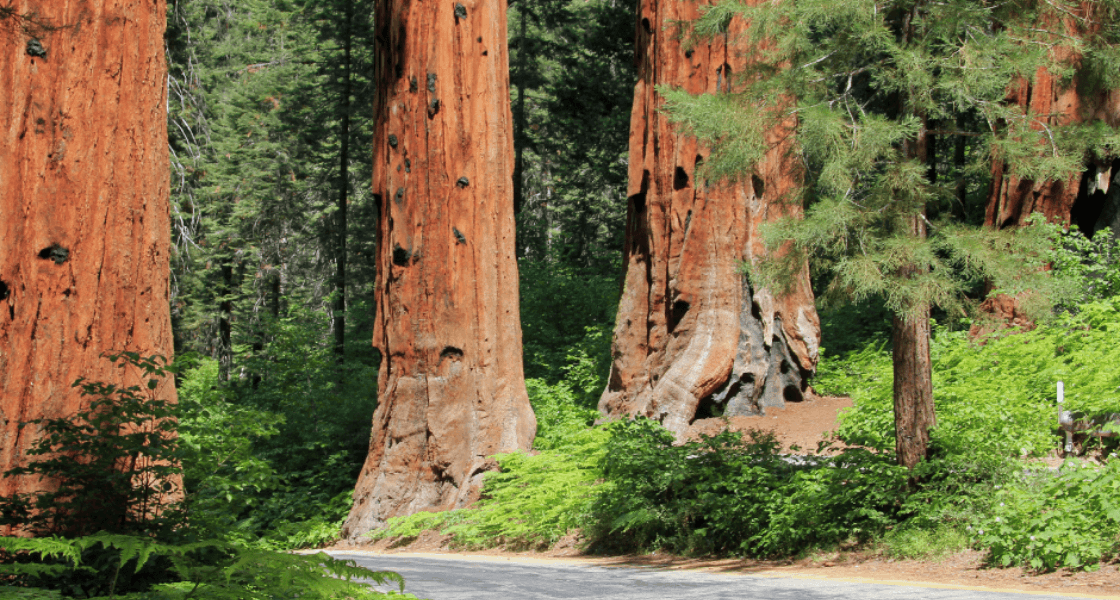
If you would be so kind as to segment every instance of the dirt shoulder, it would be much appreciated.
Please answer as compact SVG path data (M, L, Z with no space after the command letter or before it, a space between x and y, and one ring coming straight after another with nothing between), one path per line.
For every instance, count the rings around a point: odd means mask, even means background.
M1110 563L1093 572L1077 572L1061 571L1044 574L1031 574L1018 568L998 569L983 567L981 552L968 551L933 560L891 560L878 555L851 553L818 554L804 559L778 560L691 558L663 554L600 556L582 554L575 546L575 540L563 540L552 549L541 552L517 552L500 549L467 552L454 550L447 546L447 538L434 532L427 532L409 544L394 546L389 540L356 546L338 545L328 549L339 552L453 558L467 560L506 560L517 562L575 563L606 567L626 567L693 570L712 573L741 574L886 583L909 583L929 586L996 591L1012 591L1086 598L1120 598L1120 563Z

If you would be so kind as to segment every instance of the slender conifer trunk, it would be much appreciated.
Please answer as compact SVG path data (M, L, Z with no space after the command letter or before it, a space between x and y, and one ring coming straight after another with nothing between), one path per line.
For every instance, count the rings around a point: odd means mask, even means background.
M900 315L894 315L892 325L893 393L896 436L896 453L899 464L912 469L928 455L930 431L936 424L933 401L930 341L929 307L924 306L915 311L916 315L910 318Z
M351 24L353 17L353 3L347 0L342 32L343 44L343 83L340 104L341 117L339 130L340 144L338 190L338 199L336 215L337 239L335 289L333 308L334 338L334 352L339 363L343 363L345 356L345 320L347 285L347 259L349 167L350 111L350 99L352 92L352 45Z

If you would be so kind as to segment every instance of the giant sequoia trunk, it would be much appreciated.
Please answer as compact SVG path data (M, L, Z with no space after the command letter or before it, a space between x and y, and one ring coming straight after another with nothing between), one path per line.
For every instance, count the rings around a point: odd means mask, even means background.
M82 2L18 0L0 8L0 473L22 463L37 431L17 426L22 420L69 417L82 408L80 395L71 385L79 377L126 385L138 384L101 357L105 351L127 350L170 357L173 351L169 307L169 207L168 152L165 109L166 67L164 56L165 2L142 3L106 0ZM0 495L35 491L51 485L34 477L0 479ZM174 385L168 380L156 391L161 398L174 400Z
M801 167L791 153L793 122L770 132L771 149L752 175L738 183L701 181L696 171L707 152L694 138L679 133L660 110L663 102L654 86L668 85L696 93L726 93L747 59L745 49L718 39L685 51L670 24L697 18L700 5L684 0L642 0L639 7L636 56L638 71L631 122L625 286L614 331L612 376L598 407L607 416L644 415L657 420L680 437L697 414L750 415L803 398L807 376L814 371L818 359L819 323L806 269L802 270L789 293L776 296L767 289L755 287L739 271L740 264L766 260L758 225L801 210L788 197L800 182ZM737 23L726 39L734 40L742 31Z
M992 161L992 177L985 217L985 226L1001 229L1019 227L1032 213L1040 213L1049 221L1067 226L1073 224L1089 235L1106 228L1120 238L1120 185L1112 185L1120 176L1120 160L1110 159L1102 161L1092 157L1085 157L1085 169L1063 180L1037 181L1017 176L1012 166L997 156ZM1009 90L1008 101L1033 116L1032 129L1041 132L1044 128L1100 120L1114 128L1120 125L1120 90L1107 90L1084 95L1079 76L1064 80L1043 67L1036 72L1032 81L1021 80ZM996 295L985 300L980 308L1003 323L1030 328L1033 324L1026 314L1020 313L1018 299L1003 295ZM1067 15L1062 26L1068 36L1076 37L1094 34L1100 23L1099 19L1080 20L1086 16L1092 17L1090 3L1081 3L1078 15ZM1077 66L1081 58L1068 47L1056 46L1053 51L1055 60ZM987 325L975 325L970 332L975 336L989 330Z
M417 3L404 0L381 0L376 11L378 50L374 143L374 193L381 199L374 344L381 352L378 401L369 453L358 482L353 507L342 531L351 540L398 514L465 506L477 497L482 474L496 466L490 455L531 447L536 423L528 401L523 378L512 194L513 155L504 0Z
M1101 162L1087 157L1086 170L1072 175L1065 180L1039 181L1018 177L1011 166L997 157L992 163L992 179L985 219L985 225L1000 228L1017 227L1036 211L1051 221L1067 225L1074 221L1089 234L1108 227L1120 236L1120 190L1111 186L1114 177L1120 175L1112 161ZM1057 126L1096 120L1102 120L1114 127L1120 124L1120 95L1115 91L1098 92L1094 97L1085 97L1079 92L1077 78L1065 82L1044 68L1040 68L1031 82L1021 81L1009 92L1008 100L1036 117L1032 128L1041 131L1044 126Z

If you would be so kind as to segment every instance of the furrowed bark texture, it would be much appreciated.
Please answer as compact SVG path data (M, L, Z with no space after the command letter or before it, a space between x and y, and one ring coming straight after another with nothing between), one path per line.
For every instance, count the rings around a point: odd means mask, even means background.
M104 352L126 350L171 357L173 350L169 309L169 185L165 101L167 75L164 56L165 2L153 1L104 0L31 2L16 0L0 23L0 473L21 464L37 433L32 427L19 430L19 421L71 416L83 407L81 395L70 385L79 377L124 385L141 383L99 356ZM29 477L0 479L0 495L37 491L53 484ZM174 384L167 379L157 391L160 398L175 400Z
M379 91L375 104L374 193L381 199L374 344L381 352L379 397L369 454L356 488L355 503L343 528L343 537L352 540L394 516L425 510L462 507L477 498L482 474L496 466L490 455L530 448L536 426L523 380L512 196L513 153L504 0L466 0L416 3L403 0L384 0L377 5Z
M681 0L641 0L635 41L639 80L636 86L631 121L625 285L614 334L612 374L598 407L605 416L643 415L657 420L680 437L699 411L738 415L757 414L770 407L801 400L818 359L819 325L806 267L788 294L777 297L766 289L755 288L737 270L741 260L756 264L767 257L757 229L762 223L801 211L787 196L800 184L801 168L791 154L793 121L770 132L770 151L747 181L736 183L698 181L697 166L709 152L692 137L681 134L659 110L663 103L654 86L665 84L696 93L728 92L734 74L744 71L745 49L724 43L741 35L741 24L735 23L728 37L685 51L668 24L698 17L700 4Z

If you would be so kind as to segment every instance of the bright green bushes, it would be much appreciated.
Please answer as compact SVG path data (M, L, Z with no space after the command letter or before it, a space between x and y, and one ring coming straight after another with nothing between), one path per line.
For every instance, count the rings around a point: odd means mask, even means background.
M1080 306L1078 314L1065 314L1028 332L994 335L980 345L971 340L965 331L936 328L932 342L934 393L938 423L932 438L943 450L954 453L988 452L1006 456L1042 455L1057 447L1059 438L1053 434L1057 418L1055 382L1065 381L1066 409L1092 414L1120 411L1120 371L1113 366L1120 363L1120 346L1114 342L1120 327L1120 301L1100 300ZM872 345L838 360L826 356L816 386L827 393L849 393L856 405L843 416L838 433L841 439L879 449L893 449L893 434L890 357L882 345Z
M740 435L727 433L676 446L670 433L652 421L639 419L612 423L604 463L604 483L600 489L590 530L594 546L604 550L633 551L659 549L698 554L721 553L762 557L793 554L806 549L856 539L867 539L894 522L906 481L906 471L887 457L860 450L832 458L821 457L805 463L777 455L777 445L772 435L752 432L746 442Z
M1028 473L1015 485L999 490L991 516L975 526L974 539L978 546L989 550L992 562L1000 566L1023 565L1036 569L1073 568L1095 568L1101 561L1120 555L1120 461L1110 460L1102 467L1094 467L1076 460L1066 462L1056 475L1045 470Z
M15 588L21 597L269 600L296 597L318 600L398 597L402 595L376 592L357 579L370 578L378 582L403 582L397 574L374 572L325 555L298 556L247 543L222 512L238 506L235 498L267 477L268 471L255 462L242 435L266 434L271 423L238 423L239 419L255 416L224 405L219 397L203 398L208 388L193 389L199 396L178 407L156 397L160 379L168 375L161 359L126 352L108 358L146 379L146 386L117 387L109 384L80 380L74 384L89 398L88 407L72 417L30 421L45 433L28 453L35 458L3 475L36 475L58 481L57 489L0 498L0 524L13 526L16 532L36 534L38 538L0 537L0 596ZM177 487L178 478L194 479L194 490ZM235 473L243 466L256 473L241 479ZM175 430L184 421L190 425L182 436Z
M346 358L340 365L334 352L316 336L327 326L326 315L295 306L283 318L267 323L270 342L267 353L244 361L244 376L228 382L220 381L218 362L189 355L178 359L183 368L178 388L182 410L181 431L190 455L185 461L185 482L199 517L213 520L213 526L248 541L259 540L270 548L315 547L333 540L350 506L350 494L368 449L370 423L376 404L376 359L366 337L349 336Z

